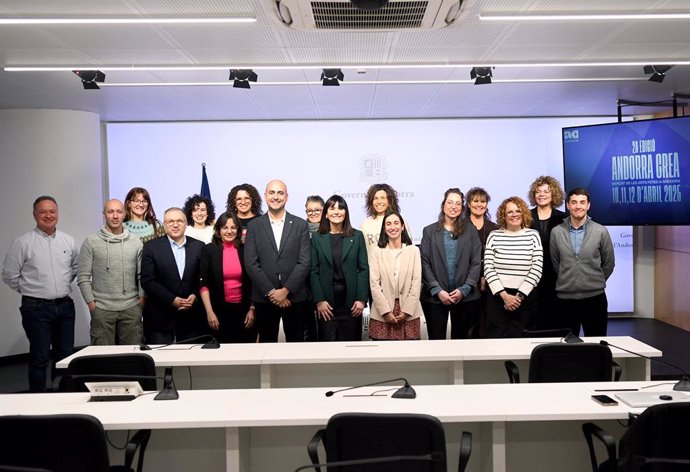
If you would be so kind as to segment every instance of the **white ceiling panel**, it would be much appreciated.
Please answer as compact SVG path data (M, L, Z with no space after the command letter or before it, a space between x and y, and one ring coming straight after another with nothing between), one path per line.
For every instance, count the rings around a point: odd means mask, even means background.
M653 101L670 99L673 93L690 93L690 66L678 65L669 71L663 84L649 82L640 67L588 68L494 68L494 84L478 86L470 84L390 84L382 81L468 80L470 65L505 63L603 61L690 61L690 29L688 20L642 21L502 22L480 21L480 13L646 12L690 11L689 0L465 0L460 19L450 27L413 31L303 31L280 24L273 10L273 0L201 0L192 2L177 0L3 0L0 4L0 16L169 16L179 18L195 16L230 15L255 16L257 23L238 25L38 26L0 26L0 62L3 67L32 65L103 68L127 65L299 66L293 70L257 70L259 80L250 90L234 89L228 81L228 70L206 71L106 71L106 85L131 82L164 83L218 82L224 86L104 87L100 90L83 90L79 78L70 72L0 72L0 108L58 108L98 112L104 121L347 119L438 117L462 117L616 115L616 99ZM342 86L329 88L316 85L264 85L268 82L318 81L320 69L299 67L310 64L332 66L367 65L364 75L344 67L345 81ZM536 83L498 83L502 80L551 80L618 77L619 81ZM376 65L466 63L458 68L412 68L378 69ZM359 81L376 81L375 85L361 85ZM644 108L645 114L660 110Z

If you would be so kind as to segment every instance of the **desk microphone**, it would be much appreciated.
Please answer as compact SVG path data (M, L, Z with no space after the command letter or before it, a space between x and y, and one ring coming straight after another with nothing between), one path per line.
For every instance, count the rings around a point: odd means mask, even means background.
M389 383L397 381L404 381L404 385L399 389L393 393L392 398L412 399L416 398L416 393L409 383L406 378L396 378L382 381L355 386L345 388L333 391L329 391L325 393L325 397L330 397L337 393L350 390L364 387L380 385Z
M678 391L690 391L690 379L685 371L681 368L677 366L658 359L646 356L641 354L610 343L604 340L600 340L599 344L609 347L613 347L642 358L644 358L657 363L671 367L681 372L682 376L680 380L674 385L673 390Z
M444 460L444 453L436 451L423 455L413 455L389 456L361 459L328 462L324 463L306 465L298 467L294 472L300 472L309 469L314 469L319 472L321 467L331 468L332 467L340 467L375 464L381 463L396 462L419 461L439 462Z
M220 343L211 335L202 335L199 336L172 342L161 346L151 347L144 343L140 343L139 346L140 351L145 351L157 349L161 349L172 345L185 344L189 344L190 341L207 340L207 342L200 348L205 349L216 349L220 348Z

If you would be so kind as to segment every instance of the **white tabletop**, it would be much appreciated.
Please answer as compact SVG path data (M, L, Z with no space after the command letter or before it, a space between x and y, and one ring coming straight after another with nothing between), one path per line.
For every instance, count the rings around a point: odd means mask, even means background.
M659 382L621 382L615 383L596 383L517 384L416 386L416 399L396 399L389 397L398 386L366 387L326 397L327 388L209 390L181 391L179 400L155 401L152 394L146 394L132 401L114 402L88 402L89 393L23 394L0 394L0 415L77 413L94 415L100 419L106 429L150 429L324 425L335 413L352 411L378 413L422 413L432 415L447 423L465 422L593 420L626 418L629 411L643 411L621 403L617 406L603 406L590 399L595 390L617 388L626 389L659 384ZM672 384L655 387L660 393L671 391ZM383 392L386 396L368 396L374 392ZM614 392L605 392L612 397Z
M201 345L176 345L141 352L151 355L158 367L186 366L317 364L341 363L467 361L528 359L535 346L542 343L558 342L561 338L518 338L514 339L497 339L382 342L367 341L357 342L274 343L268 344L224 344L218 349L201 349ZM662 352L631 337L583 338L587 342L598 342L602 339L648 357L660 357ZM66 368L73 358L85 355L139 352L139 346L89 346L58 363L58 368ZM611 347L614 358L628 358L636 356Z

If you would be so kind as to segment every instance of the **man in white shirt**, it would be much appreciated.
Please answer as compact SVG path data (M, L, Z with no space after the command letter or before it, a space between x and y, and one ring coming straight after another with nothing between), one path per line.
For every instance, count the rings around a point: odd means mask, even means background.
M272 180L266 185L265 200L268 206L268 212L249 223L245 245L245 266L252 283L252 300L255 306L260 342L277 342L280 322L282 318L286 341L291 342L305 341L305 324L309 321L313 324L314 317L309 301L310 290L309 279L311 268L311 245L306 221L287 212L284 207L289 199L286 184L279 180Z
M51 359L51 344L52 346L52 375L55 376L55 363L73 353L75 312L74 304L69 295L71 291L71 283L75 279L77 270L78 250L72 237L56 229L58 221L58 208L55 198L48 196L41 196L36 199L33 205L33 215L36 222L36 228L14 240L5 258L2 274L2 279L8 286L22 295L20 311L22 318L22 324L30 344L28 372L30 392L46 392L46 369Z

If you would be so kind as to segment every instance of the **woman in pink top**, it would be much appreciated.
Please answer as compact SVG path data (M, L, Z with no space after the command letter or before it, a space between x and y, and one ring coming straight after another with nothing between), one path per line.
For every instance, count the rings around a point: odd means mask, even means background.
M244 254L241 236L240 223L235 213L227 212L219 217L214 226L214 233L212 242L203 248L200 269L200 295L206 312L208 325L213 335L222 343L256 342L256 332L254 324L254 308L250 301L251 285L244 267Z

